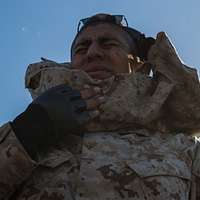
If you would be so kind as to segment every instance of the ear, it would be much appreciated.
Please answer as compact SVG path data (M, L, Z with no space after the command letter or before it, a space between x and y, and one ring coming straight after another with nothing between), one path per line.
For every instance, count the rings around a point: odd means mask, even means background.
M134 56L131 54L128 55L128 59L129 67L130 67L132 72L134 73L138 72L148 75L150 74L151 66L150 64L145 62L141 61L139 57L135 56Z
M132 72L136 72L142 67L140 66L144 63L141 61L140 61L139 57L135 56L134 56L131 54L128 55L128 60L129 68L130 68Z

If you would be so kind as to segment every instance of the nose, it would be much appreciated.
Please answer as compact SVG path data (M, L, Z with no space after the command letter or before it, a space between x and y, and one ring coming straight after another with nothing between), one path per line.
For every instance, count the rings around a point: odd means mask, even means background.
M89 59L98 58L102 58L104 53L103 54L103 50L100 45L100 44L97 43L99 42L92 42L88 48L87 53L88 60Z

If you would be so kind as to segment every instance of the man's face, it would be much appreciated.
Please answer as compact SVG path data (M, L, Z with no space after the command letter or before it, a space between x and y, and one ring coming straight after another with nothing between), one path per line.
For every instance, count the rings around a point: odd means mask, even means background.
M126 33L118 27L114 25L108 24L97 24L99 25L88 26L78 37L74 45L72 56L72 67L75 69L80 69L88 73L92 78L97 79L104 79L108 78L114 74L119 73L131 73L131 70L128 57L130 50L130 45L128 41L128 37Z

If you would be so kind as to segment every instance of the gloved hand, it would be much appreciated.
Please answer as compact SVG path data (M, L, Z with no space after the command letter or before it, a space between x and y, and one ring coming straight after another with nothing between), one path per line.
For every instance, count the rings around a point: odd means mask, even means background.
M64 84L52 88L43 93L43 94L34 100L22 114L15 118L11 125L16 135L32 158L36 158L36 154L47 150L49 146L54 144L68 134L81 134L83 130L85 124L98 115L97 107L103 102L104 102L104 98L99 96L100 89L96 87L88 87L80 91L72 89L72 88Z
M31 105L37 105L43 108L47 113L51 121L53 126L54 132L58 136L63 133L70 133L77 133L81 130L82 126L90 120L92 116L88 110L87 112L87 105L86 101L81 98L81 93L64 84L65 85L60 85L52 88L44 93L33 101Z

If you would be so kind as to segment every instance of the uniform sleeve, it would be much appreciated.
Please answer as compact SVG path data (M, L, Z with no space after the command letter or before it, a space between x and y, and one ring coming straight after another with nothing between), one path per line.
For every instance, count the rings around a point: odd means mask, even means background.
M192 174L193 172L193 179L191 191L192 191L191 194L191 198L192 196L191 200L195 199L196 200L200 199L200 138L195 137L197 138L195 138L195 144L196 142L195 147L196 145L195 151L193 165Z
M0 200L4 199L5 200L9 199L13 194L20 186L31 174L36 166L37 166L36 162L31 159L25 150L16 137L10 125L10 123L7 123L0 128Z
M162 32L157 35L155 45L153 45L149 53L149 61L154 67L154 74L158 79L158 81L163 80L172 84L173 85L173 89L166 103L165 107L165 111L167 114L165 120L168 125L172 131L177 130L182 131L188 133L192 133L196 132L200 130L200 122L199 124L200 116L200 86L196 68L187 67L180 58L173 45L170 40L165 33Z

